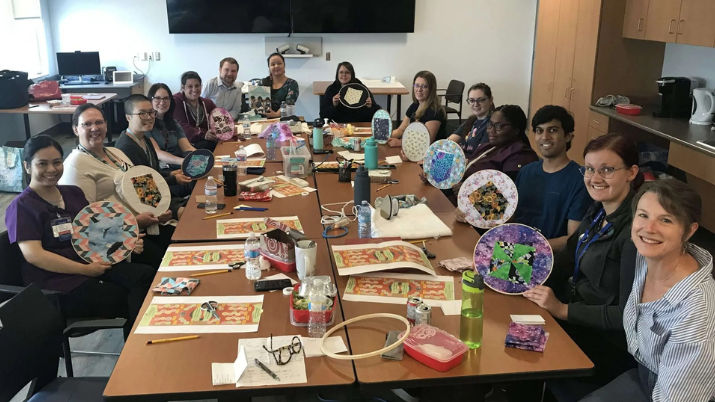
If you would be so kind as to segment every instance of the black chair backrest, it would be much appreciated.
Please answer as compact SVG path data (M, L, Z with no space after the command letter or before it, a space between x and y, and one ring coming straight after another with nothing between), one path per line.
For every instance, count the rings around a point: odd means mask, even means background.
M0 235L0 284L4 285L19 286L23 286L23 282L21 274L21 265L24 259L17 243L11 245L7 231L3 231Z
M34 380L30 393L32 395L56 378L60 356L62 352L63 324L59 314L37 285L32 284L8 301L0 306L0 321L3 326L0 330L0 400L5 401L9 400L30 382Z
M464 82L456 80L451 80L446 91L445 99L449 102L456 103L461 103L465 86Z

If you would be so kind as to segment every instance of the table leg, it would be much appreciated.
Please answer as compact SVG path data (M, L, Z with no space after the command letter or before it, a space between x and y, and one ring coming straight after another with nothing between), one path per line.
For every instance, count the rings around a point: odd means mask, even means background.
M402 95L397 95L397 103L396 120L399 122L401 122L402 118L401 111L401 99Z
M29 117L27 113L26 113L22 115L24 116L23 117L25 129L26 138L28 141L31 137L30 125L29 121Z
M112 141L112 134L114 119L114 102L110 101L103 104L105 110L105 114L107 117L107 129L106 142L109 143Z
M392 96L390 95L386 95L387 99L387 105L386 109L389 115L391 116L391 104Z

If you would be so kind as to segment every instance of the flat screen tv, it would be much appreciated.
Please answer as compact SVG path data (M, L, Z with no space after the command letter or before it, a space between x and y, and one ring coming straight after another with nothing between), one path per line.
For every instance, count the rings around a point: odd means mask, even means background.
M291 0L294 33L414 33L415 9L415 0Z
M169 33L176 34L221 33L291 33L290 14L290 0L166 0L167 8Z

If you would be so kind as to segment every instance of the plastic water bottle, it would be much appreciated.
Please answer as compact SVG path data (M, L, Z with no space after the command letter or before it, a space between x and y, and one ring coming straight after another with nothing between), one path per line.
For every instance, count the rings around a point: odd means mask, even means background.
M249 140L251 137L251 124L248 115L245 115L243 121L242 126L243 124L243 136L244 140Z
M358 208L358 230L359 238L371 238L371 211L370 206L367 201L363 200L361 205Z
M250 232L244 246L244 255L246 263L245 266L245 270L246 278L253 281L261 279L261 273L259 257L260 257L260 241L253 232Z
M238 176L247 176L247 153L244 148L244 146L240 146L238 151L236 152L237 166L238 170L236 171Z
M326 331L325 311L327 308L327 296L324 292L325 288L324 282L316 279L314 279L308 293L309 311L308 336L312 338L321 338L325 335Z
M473 271L464 271L462 281L462 301L460 323L460 339L471 349L475 349L480 347L482 342L483 324L483 312L484 282L482 277Z
M274 133L270 133L267 138L266 141L266 156L267 160L275 160L276 156L275 137Z
M280 117L284 117L288 116L287 112L287 108L286 103L284 100L281 104L280 109Z
M217 212L217 184L213 177L214 176L209 176L205 185L205 212L208 214L213 214Z

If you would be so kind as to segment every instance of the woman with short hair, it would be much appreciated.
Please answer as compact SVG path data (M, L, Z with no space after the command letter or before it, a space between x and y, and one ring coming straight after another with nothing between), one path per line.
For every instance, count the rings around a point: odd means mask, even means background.
M211 112L217 107L212 100L200 96L202 89L202 80L198 73L194 71L187 71L181 75L181 92L173 95L176 107L173 113L173 117L180 125L190 143L197 149L205 149L214 150L218 139L210 126L209 122Z

